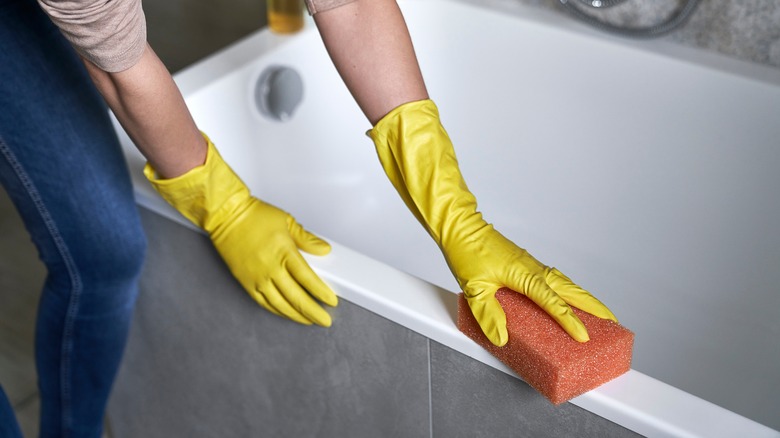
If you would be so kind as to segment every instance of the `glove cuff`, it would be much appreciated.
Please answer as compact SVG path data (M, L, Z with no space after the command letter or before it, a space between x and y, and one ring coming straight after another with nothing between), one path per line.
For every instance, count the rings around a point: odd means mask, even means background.
M391 143L397 142L400 132L402 128L409 128L400 126L406 119L413 118L418 124L421 122L427 124L433 123L443 130L440 125L438 108L432 100L428 99L410 102L401 105L395 108L388 113L370 130L366 133L376 144Z
M485 224L477 210L476 200L461 175L452 142L440 122L438 109L432 100L427 99L408 103L397 107L380 120L374 128L367 133L373 139L381 163L388 177L408 207L437 243L444 249L452 239L459 240L485 226Z
M193 223L211 234L229 217L249 199L250 195L248 188L224 161L214 145L205 133L201 133L206 141L208 146L205 164L196 167L184 174L170 179L158 179L156 173L151 164L147 163L144 168L144 174L158 193L172 206Z

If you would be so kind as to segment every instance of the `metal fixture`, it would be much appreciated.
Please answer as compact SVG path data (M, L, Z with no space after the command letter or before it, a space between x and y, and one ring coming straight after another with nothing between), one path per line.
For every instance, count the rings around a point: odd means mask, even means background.
M267 67L259 76L255 85L254 96L255 105L263 116L274 120L283 122L289 120L303 99L303 81L299 73L290 67L276 65Z
M627 0L559 0L561 5L574 17L599 29L608 32L627 37L636 38L653 38L662 36L676 29L688 20L700 2L700 0L689 0L673 14L669 18L658 24L646 27L633 28L620 26L605 22L583 11L582 7L575 6L574 2L596 9L605 9L625 2Z

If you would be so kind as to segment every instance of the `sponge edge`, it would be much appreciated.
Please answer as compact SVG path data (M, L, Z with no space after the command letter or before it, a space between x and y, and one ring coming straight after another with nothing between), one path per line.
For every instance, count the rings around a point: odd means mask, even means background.
M573 307L574 311L587 328L590 338L589 342L581 343L571 338L552 318L525 296L504 287L495 294L507 316L508 343L502 347L494 346L483 333L472 313L464 296L460 294L458 308L458 329L464 333L512 369L524 380L556 405L589 391L621 375L630 369L634 334L615 322L599 318Z

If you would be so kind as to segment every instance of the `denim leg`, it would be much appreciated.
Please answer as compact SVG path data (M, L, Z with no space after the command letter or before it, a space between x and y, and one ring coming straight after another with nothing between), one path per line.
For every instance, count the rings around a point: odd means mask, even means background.
M99 437L108 396L124 350L146 244L133 196L127 168L104 104L74 52L33 0L0 0L0 178L23 219L48 273L39 305L36 332L36 359L41 399L41 437Z

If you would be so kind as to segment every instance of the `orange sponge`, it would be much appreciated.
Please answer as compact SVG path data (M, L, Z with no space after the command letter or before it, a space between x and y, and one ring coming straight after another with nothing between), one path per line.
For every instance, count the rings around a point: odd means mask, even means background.
M494 346L482 332L470 309L464 296L460 293L458 309L458 328L464 333L520 375L520 377L555 404L560 404L601 385L630 370L634 334L619 324L593 316L576 308L572 308L587 328L590 338L587 343L580 343L572 339L552 318L525 296L503 287L495 294L507 315L508 343L502 347Z

